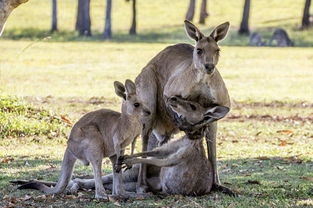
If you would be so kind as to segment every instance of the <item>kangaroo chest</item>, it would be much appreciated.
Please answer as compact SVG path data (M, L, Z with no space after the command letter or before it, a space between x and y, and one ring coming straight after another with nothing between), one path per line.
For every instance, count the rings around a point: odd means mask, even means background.
M165 86L164 91L164 100L172 96L178 96L188 100L199 102L200 104L207 105L218 102L218 98L217 94L218 89L216 85L212 85L209 75L205 75L195 72L191 70L186 70L181 73L171 77L170 78Z

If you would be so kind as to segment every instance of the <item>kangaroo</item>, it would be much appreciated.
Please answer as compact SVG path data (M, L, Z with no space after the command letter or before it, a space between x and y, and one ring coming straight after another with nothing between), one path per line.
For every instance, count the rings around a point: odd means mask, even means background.
M283 47L294 46L294 44L292 40L291 41L287 33L284 29L279 28L275 30L270 41L270 46L274 46L275 42L277 47Z
M266 45L265 41L262 40L262 35L260 33L254 32L250 37L249 45L252 46L264 46Z
M131 80L126 80L125 85L117 81L114 82L115 91L117 95L123 98L121 114L112 110L102 109L88 113L81 118L74 126L71 131L68 141L68 145L63 159L60 177L55 187L51 188L37 181L32 182L19 187L19 189L37 189L48 194L54 194L62 192L66 187L71 179L71 177L75 162L78 158L86 165L92 164L94 175L96 191L95 192L95 198L102 199L106 199L107 197L105 190L101 181L101 169L102 161L104 157L110 157L113 167L113 170L116 163L116 157L111 157L110 156L115 154L118 157L124 154L124 148L130 144L140 134L141 128L140 117L150 114L140 102L137 98L135 85ZM113 171L113 195L123 195L125 192L122 180L122 174L116 171Z
M158 147L151 151L147 152L138 153L131 156L124 156L124 163L129 167L134 164L139 163L143 163L161 167L159 181L156 185L161 188L162 192L168 194L172 194L193 195L197 196L209 193L213 183L213 174L210 161L206 158L204 148L202 143L202 139L204 131L201 127L200 129L194 129L191 131L186 131L186 135L180 139L166 144L162 146ZM228 113L229 108L221 106L217 106L206 109L195 103L191 104L175 98L175 100L170 100L169 108L180 118L184 118L184 123L188 123L189 128L202 121L207 120L206 124L222 118ZM137 158L139 157L151 157L149 158Z
M184 100L173 96L167 103L168 107L179 121L178 126L184 128L188 126L187 134L178 140L170 142L154 149L152 151L135 154L131 156L125 156L119 158L128 167L135 164L132 168L122 173L126 191L136 191L136 184L139 172L139 167L137 163L143 163L148 164L148 171L147 182L149 189L153 192L162 192L168 194L197 195L197 196L209 193L211 189L213 181L213 174L210 161L207 159L202 142L203 132L203 128L198 124L205 120L208 122L213 122L225 116L230 109L222 106L216 106L205 108L194 102ZM72 186L77 190L83 188L87 189L94 188L95 183L93 179L75 179L69 188L73 190ZM106 188L111 189L113 176L107 175L102 178L103 183ZM145 156L151 158L137 158ZM156 166L161 167L161 169L157 168Z
M18 6L23 3L27 2L29 0L0 0L0 37L2 33L5 25L5 23L11 12Z
M203 106L209 106L213 104L228 107L230 108L230 101L227 89L220 74L216 68L219 58L220 51L218 42L226 36L229 26L228 22L221 24L214 29L209 36L205 36L197 27L190 22L185 20L185 28L187 33L191 39L195 40L195 46L188 44L177 44L166 48L157 54L143 69L135 80L138 97L149 110L151 115L142 119L143 128L142 131L142 150L147 151L149 137L156 137L160 144L166 143L170 139L172 135L178 132L178 128L166 109L165 101L169 98L175 96L188 100L197 102ZM216 139L217 123L208 123L205 134L208 148L209 159L212 164L214 179L214 189L227 188L221 186L217 173L216 160ZM147 186L146 181L146 166L141 164L140 173L138 177L137 192L144 192Z

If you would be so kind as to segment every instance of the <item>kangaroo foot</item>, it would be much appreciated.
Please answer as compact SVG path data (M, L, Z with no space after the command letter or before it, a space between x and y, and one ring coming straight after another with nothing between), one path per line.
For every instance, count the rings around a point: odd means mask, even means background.
M212 191L222 192L222 193L235 197L239 196L238 195L238 193L234 191L227 187L220 184L214 183L212 187Z
M98 192L95 196L96 199L98 200L105 201L109 201L109 196L106 194L102 194L104 193L100 194Z

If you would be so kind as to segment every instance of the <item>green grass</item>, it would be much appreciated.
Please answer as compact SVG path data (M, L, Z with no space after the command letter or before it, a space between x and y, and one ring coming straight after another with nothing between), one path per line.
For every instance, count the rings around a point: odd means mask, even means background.
M6 97L0 96L0 138L11 137L39 136L44 135L49 138L63 136L65 135L64 129L67 127L60 117L58 117L45 110L37 109L28 104L18 99L10 97Z
M70 126L59 118L63 115L74 123L87 112L102 108L120 110L120 99L114 94L113 85L114 80L123 81L128 78L134 79L149 60L165 47L178 42L191 42L185 34L182 24L188 1L154 1L150 0L138 1L138 36L127 36L130 23L130 4L122 0L113 1L113 26L114 38L110 41L103 41L101 35L103 29L105 1L92 1L92 29L94 36L90 38L80 37L73 31L75 20L77 0L59 0L59 32L52 35L48 33L50 25L50 1L31 0L27 4L20 6L9 18L3 39L0 40L0 189L0 207L9 205L23 207L27 206L80 207L116 207L113 203L98 202L93 199L94 190L81 191L78 196L59 195L55 196L45 196L35 191L18 191L15 186L9 184L9 180L34 178L55 181L57 180ZM313 177L313 135L312 131L313 103L312 83L313 77L313 57L312 48L271 48L237 47L247 45L249 38L236 35L240 21L243 1L231 0L224 2L216 0L209 0L210 15L206 25L200 27L207 33L220 22L231 21L232 27L227 39L222 42L222 52L218 68L224 79L233 103L233 107L229 115L219 123L218 142L217 146L220 176L225 185L239 192L240 196L235 198L216 192L200 197L169 196L161 199L133 200L120 204L124 207L291 207L313 207L313 182L302 177ZM259 31L268 39L275 27L284 27L298 46L313 46L312 30L298 31L304 0L298 2L290 0L282 1L276 0L270 1L252 1L250 24L252 31ZM78 163L74 172L74 178L92 174L91 167L85 167ZM104 173L112 172L110 162L105 158L104 165ZM248 181L257 181L261 184L252 184ZM140 151L140 141L135 150Z
M219 68L224 78L233 102L233 108L229 116L220 123L218 141L218 156L221 179L228 186L238 191L241 196L235 199L220 193L213 193L207 196L193 197L169 196L163 199L131 200L121 205L128 207L156 207L169 206L180 207L184 205L194 207L293 207L312 206L312 182L302 179L302 176L313 177L313 164L312 103L311 82L313 78L312 67L312 54L310 48L287 48L283 49L269 48L229 47L223 45ZM141 69L156 53L164 48L167 44L137 43L52 42L37 42L1 40L0 50L5 51L0 59L1 79L0 92L5 95L14 95L20 97L37 108L60 115L68 114L68 118L74 122L84 114L92 110L103 108L120 109L120 99L114 94L113 85L114 80L134 79ZM33 136L7 138L0 141L0 156L2 161L15 159L9 163L0 163L1 180L0 185L0 196L5 198L3 203L16 199L19 206L33 205L42 206L49 204L58 207L66 203L70 206L87 206L91 207L116 206L111 203L100 203L92 199L95 191L83 191L76 197L62 195L43 199L41 193L34 191L18 191L7 181L15 179L35 178L56 181L65 147L66 138L62 136L47 140L47 135L31 135ZM74 173L75 177L92 175L91 168L79 164ZM105 160L104 170L107 174L111 169L109 161ZM37 197L22 201L29 193ZM248 183L249 179L259 181L261 185ZM292 134L279 133L281 130L289 130ZM68 135L70 127L66 127L64 131ZM138 142L137 151L141 150Z
M49 37L51 41L103 41L102 36L104 25L104 21L105 1L91 1L91 16L93 37L89 38L80 38L74 31L77 4L77 0L65 0L58 2L58 9L59 33L53 34L49 34L51 22L51 8L50 1L32 0L14 12L8 21L6 30L3 38L10 39L25 39L36 40ZM169 1L163 0L154 1L152 0L138 1L138 36L129 36L128 32L131 20L131 4L123 0L118 0L113 2L112 15L113 42L152 42L169 43L178 42L186 39L184 32L183 23L189 0L184 0ZM263 0L252 2L250 20L250 26L251 32L258 31L268 40L275 29L279 27L286 29L297 46L313 46L312 33L312 29L305 31L299 30L304 4L304 0L299 1L287 0L284 1L276 0L269 1ZM230 21L232 26L228 38L222 43L225 45L236 45L242 46L248 44L248 37L238 36L237 32L241 20L243 4L244 0L228 0L226 3L218 0L210 0L208 7L210 15L206 22L207 24L199 27L207 34L214 27L226 21ZM194 21L197 24L199 15L200 5L200 0L197 5Z
M4 53L0 58L1 83L0 88L3 93L11 95L41 97L47 96L60 97L82 97L103 96L113 101L118 101L112 87L115 80L123 81L128 78L134 79L149 60L168 44L134 43L120 43L68 42L62 43L14 41L1 40L0 49ZM279 100L283 102L298 102L305 101L310 103L313 99L313 93L311 93L313 74L313 57L311 48L287 48L283 49L275 48L233 47L223 46L218 67L225 81L231 96L234 100L247 102L251 101L268 102Z

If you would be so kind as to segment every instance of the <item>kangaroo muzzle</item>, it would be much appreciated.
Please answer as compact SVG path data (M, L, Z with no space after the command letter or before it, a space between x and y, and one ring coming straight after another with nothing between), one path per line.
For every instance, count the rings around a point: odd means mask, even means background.
M210 74L214 71L215 67L215 65L213 64L205 64L204 67L205 65L205 69L208 74Z

